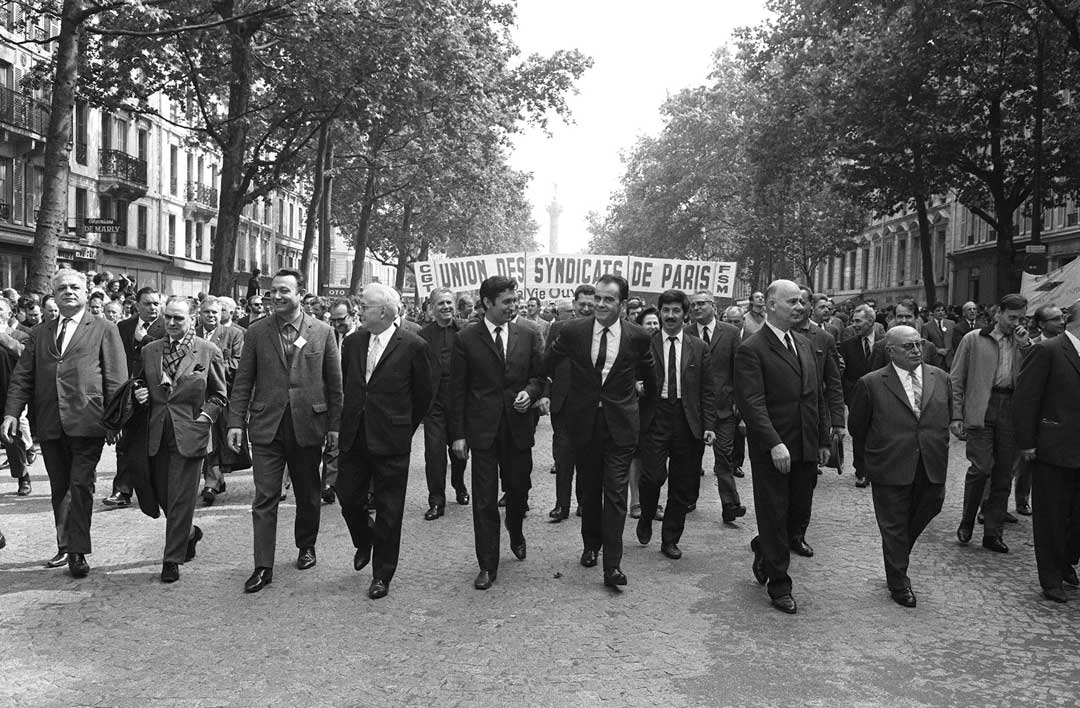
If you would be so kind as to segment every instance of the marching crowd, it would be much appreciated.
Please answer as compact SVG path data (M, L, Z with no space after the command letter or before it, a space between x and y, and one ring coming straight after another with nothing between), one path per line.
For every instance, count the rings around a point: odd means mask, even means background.
M753 575L782 612L795 613L789 554L814 555L807 536L820 467L841 467L847 433L858 487L869 487L882 541L885 575L892 600L908 608L917 605L907 568L915 540L943 507L950 435L965 441L969 464L956 540L966 546L981 523L983 548L1005 554L1010 495L1020 515L1033 515L1035 554L1043 597L1065 603L1065 585L1076 586L1080 536L1080 305L1039 307L1031 318L1024 297L1009 294L987 311L970 302L951 314L940 302L924 309L905 299L879 313L871 300L840 312L830 298L783 279L720 313L711 292L665 291L653 305L630 295L625 279L611 274L577 288L571 302L545 308L538 298L522 298L515 280L490 276L474 297L439 288L411 318L395 289L374 282L358 296L329 301L306 293L300 273L281 269L264 292L253 278L242 312L230 297L167 295L125 279L61 269L54 275L52 293L40 298L5 290L0 298L0 438L20 497L31 494L30 468L40 454L49 480L58 551L46 564L86 577L96 468L106 443L116 446L117 472L104 504L166 517L161 581L176 582L181 565L194 559L204 532L194 523L195 506L215 504L230 472L252 468L254 569L243 590L256 593L273 581L278 507L290 487L297 506L294 533L300 571L315 566L322 505L338 502L355 548L354 570L371 566L370 598L387 596L397 566L413 435L422 423L429 522L446 514L448 471L456 504L472 506L478 590L497 582L503 525L514 557L527 558L525 530L538 419L551 415L556 496L548 517L553 524L580 516L583 567L602 565L604 586L624 587L623 530L630 515L638 543L649 545L658 522L660 552L677 561L687 514L696 510L705 446L711 446L724 524L746 515L736 482L748 457L758 534L751 541Z

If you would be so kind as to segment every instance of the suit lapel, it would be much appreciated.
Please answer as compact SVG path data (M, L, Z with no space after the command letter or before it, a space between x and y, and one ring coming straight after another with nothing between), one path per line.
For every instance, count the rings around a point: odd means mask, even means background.
M684 336L682 339L681 355L680 370L680 381L685 375L692 356L692 347L688 337Z
M175 383L183 376L190 372L197 362L197 350L194 340L187 354L181 360L178 366L176 374L174 378L174 385L173 390L176 390Z
M276 319L276 315L270 315L271 318L275 318L270 322L270 327L267 328L267 336L271 339L270 343L275 350L279 360L284 370L288 372L290 368L287 360L285 354L283 341L278 327L278 323Z
M397 346L402 338L400 328L395 328L390 340L380 355L380 357L372 373L372 378L378 375L380 370L391 354ZM366 366L366 350L365 352L365 368Z
M904 408L914 415L908 395L893 366L890 365L885 367L883 374L886 388L891 392L904 404Z
M1080 358L1071 340L1065 332L1057 336L1062 341L1058 344L1063 348L1065 357L1076 370L1080 374Z
M765 326L763 330L771 348L801 376L802 371L799 362L795 360L791 353L784 344L769 327ZM792 337L793 342L798 338ZM796 346L798 351L798 342ZM812 356L812 352L809 356Z
M70 334L70 337L65 350L66 353L73 353L88 333L88 328L92 327L92 316L88 313L84 311L81 321L79 323ZM54 337L54 347L55 345L55 335Z
M506 328L507 336L505 357L508 362L509 360L519 342L520 333L517 325L513 323L507 323Z
M934 377L927 375L928 371L928 366L924 364L920 366L920 376L922 384L922 395L919 404L920 411L925 411L928 401L931 400L932 389L934 388Z
M493 356L500 362L502 361L502 356L497 347L490 329L488 327L488 321L484 318L478 323L480 326L478 333L484 342ZM503 327L509 337L509 326Z

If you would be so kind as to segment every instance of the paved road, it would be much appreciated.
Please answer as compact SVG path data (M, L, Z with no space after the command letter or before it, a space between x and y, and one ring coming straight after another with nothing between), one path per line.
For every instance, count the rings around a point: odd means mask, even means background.
M387 599L372 602L365 596L370 574L351 571L352 548L337 506L325 507L317 568L299 573L291 537L293 506L283 507L275 582L259 595L243 595L242 584L251 570L250 472L231 475L228 493L195 517L207 534L195 561L181 568L181 582L167 586L158 581L164 523L129 509L94 514L92 573L82 581L41 565L55 551L43 463L34 466L34 495L17 499L11 479L0 480L0 523L10 543L0 556L0 706L752 706L1076 706L1080 693L1080 594L1062 607L1039 599L1028 518L1005 530L1012 552L1002 557L979 548L955 543L964 466L961 446L954 444L947 505L916 547L911 572L920 605L914 611L896 606L887 595L869 491L854 488L852 474L822 476L808 538L818 555L791 564L800 614L790 617L773 610L751 575L748 542L755 532L749 477L739 482L750 511L739 527L722 526L712 477L705 477L699 510L689 518L680 562L659 554L657 530L651 547L640 547L628 523L624 564L630 583L622 593L603 588L601 570L577 565L581 544L577 520L549 525L545 516L554 499L554 477L549 475L550 427L541 422L525 563L514 560L505 540L498 582L486 593L471 588L476 570L469 508L451 505L445 518L427 523L421 436L416 436L400 567ZM107 449L99 475L98 499L107 493L115 462Z

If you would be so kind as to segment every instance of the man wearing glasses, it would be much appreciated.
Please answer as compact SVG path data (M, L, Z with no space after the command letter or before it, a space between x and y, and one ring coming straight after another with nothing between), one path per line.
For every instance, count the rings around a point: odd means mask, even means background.
M905 326L913 328L918 328L917 312L914 303L908 300L904 300L896 304L894 316L890 323L890 329L899 326ZM889 364L890 358L885 350L886 338L880 338L874 345L871 352L869 371L874 371ZM927 364L943 368L944 361L940 361L936 350L930 342L920 338L919 342L922 349L922 361Z

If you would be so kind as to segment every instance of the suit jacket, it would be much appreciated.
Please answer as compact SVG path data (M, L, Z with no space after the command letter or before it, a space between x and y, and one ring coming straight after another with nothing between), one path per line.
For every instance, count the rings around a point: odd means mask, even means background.
M735 369L735 391L740 413L746 423L747 442L751 457L768 458L771 449L781 443L785 444L793 462L817 461L819 450L829 444L829 418L817 370L814 352L808 339L797 333L792 337L800 360L795 359L767 325L746 340L736 352Z
M1037 460L1053 465L1072 468L1080 468L1080 435L1077 430L1080 419L1080 359L1071 340L1064 333L1034 345L1022 362L1013 399L1013 412L1018 449L1036 449Z
M20 357L30 340L29 334L19 329L9 328L6 335L0 335L0 408L2 408L6 400L8 387L11 381L11 376Z
M839 339L838 344L853 338L855 337L855 329L854 325L848 324L842 331ZM884 337L885 331L885 327L879 322L875 321L873 328L875 341Z
M171 421L175 442L180 456L192 458L205 456L211 447L213 425L228 402L225 369L221 349L206 340L194 336L189 353L180 361L171 386L164 386L162 360L168 342L168 338L152 341L141 349L140 369L150 395L149 402L148 454L152 457L159 452L167 418ZM210 417L209 421L199 415L204 412Z
M397 325L399 329L418 335L422 327L417 323L404 317L400 318L400 319L400 324Z
M922 392L919 417L915 415L900 378L891 364L866 374L857 383L850 406L849 428L856 446L862 446L867 473L871 482L876 485L911 485L914 481L920 458L930 483L943 484L947 479L951 394L948 374L939 368L924 363L921 367Z
M952 330L949 349L954 356L961 340L968 332L982 328L984 325L983 319L977 318L972 326L966 319L961 319L956 321Z
M449 382L451 359L453 344L461 330L467 326L465 321L453 317L445 330L438 322L432 321L421 328L418 334L427 343L433 374L433 379L436 389L436 400L443 400L447 393ZM446 351L441 351L441 343L435 342L444 331L448 333L451 347Z
M695 439L701 440L705 430L715 431L715 383L713 379L709 348L702 339L692 336L682 336L679 372L681 391L681 403L689 428ZM665 366L670 346L665 333L661 330L653 334L651 345L657 383L654 394L641 400L642 430L649 430L655 419L665 376ZM710 335L710 345L713 340Z
M828 320L825 322L820 324L810 319L808 325L812 329L819 329L827 333L832 336L835 342L839 340L841 332L841 328L836 325L832 320Z
M606 380L602 382L594 367L591 351L595 316L567 320L554 340L544 364L547 376L553 379L562 371L566 372L569 389L564 404L570 438L576 446L587 445L591 439L596 416L603 415L612 438L618 446L633 446L639 444L640 418L636 381L644 382L645 397L652 397L657 386L650 336L644 329L625 320L621 322L621 337L617 355Z
M955 321L946 318L942 322L944 329L932 318L922 326L921 333L922 337L931 343L935 351L935 360L930 363L941 368L947 368L951 358L952 332L956 325Z
M342 451L348 451L356 444L362 431L365 448L375 455L406 455L410 453L413 435L432 404L435 388L427 344L422 338L402 328L395 329L372 374L370 381L366 381L367 358L372 334L366 330L358 330L345 338L342 351L341 374L345 394L339 445Z
M842 427L844 423L844 399L839 362L839 356L835 340L826 330L810 324L806 330L795 330L810 341L813 352L819 380L829 413L829 419L832 427Z
M448 415L448 431L451 440L465 439L470 448L483 450L492 447L496 442L501 422L505 420L516 449L528 449L534 445L534 417L529 410L519 414L513 407L514 400L520 391L525 390L533 403L544 394L543 363L539 333L532 327L509 322L506 326L506 350L505 365L484 321L461 331L456 340L451 357L450 408Z
M862 376L871 371L871 360L866 357L862 345L862 339L853 336L840 342L837 346L839 356L843 359L845 365L841 373L841 381L844 400L850 406L856 383ZM880 339L875 338L875 347ZM873 354L873 346L871 352L871 359Z
M195 335L217 346L221 352L225 369L227 382L231 384L238 368L243 348L244 336L244 331L231 325L218 325L209 338L205 337L205 332L201 324L196 326Z
M129 377L122 341L115 325L102 318L95 318L85 311L80 323L71 335L63 356L58 352L55 344L60 318L35 326L12 375L4 414L18 417L25 406L32 403L37 437L40 441L58 439L63 435L85 437L104 437L106 433L102 421L105 402L110 399Z
M550 384L549 391L550 409L553 416L561 412L570 388L570 365L568 360L564 360L554 371L548 372ZM544 353L545 363L550 354L552 346L563 326L573 320L560 320L551 323L545 344Z
M298 337L305 340L304 346L296 348L291 365L287 363L275 315L254 321L245 336L245 344L229 401L229 428L243 428L246 422L250 439L254 444L267 445L272 444L287 406L291 414L297 443L303 446L322 445L327 432L339 430L342 410L342 372L332 327L309 316L303 316Z
M164 318L160 316L149 325L145 335L139 343L134 340L134 334L140 317L136 314L135 316L122 320L116 324L123 344L129 373L140 369L140 352L142 347L157 339L164 338L166 334Z
M734 326L714 318L711 328L708 349L708 359L714 391L714 407L716 421L723 421L733 416L735 412L734 386L733 382L735 353L742 340L742 331ZM700 329L697 323L692 323L684 329L685 334L695 337L700 337Z

